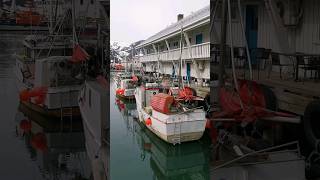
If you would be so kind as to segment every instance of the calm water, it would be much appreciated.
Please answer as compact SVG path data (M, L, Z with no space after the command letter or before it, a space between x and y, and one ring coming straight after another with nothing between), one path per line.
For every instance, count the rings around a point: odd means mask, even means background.
M65 180L74 179L90 179L91 175L91 169L85 146L85 140L81 120L75 121L71 124L67 122L62 123L50 120L32 112L25 108L19 107L18 92L15 77L13 70L15 64L13 54L21 52L21 40L25 37L22 35L1 34L0 39L0 108L1 122L0 140L1 144L0 153L0 179L9 180L31 180L54 179L61 179Z
M164 142L153 134L136 120L135 101L124 102L116 98L114 93L115 85L112 81L110 100L111 126L111 179L120 180L130 179L149 180L209 180L209 142L207 138L204 138L199 141L174 146Z

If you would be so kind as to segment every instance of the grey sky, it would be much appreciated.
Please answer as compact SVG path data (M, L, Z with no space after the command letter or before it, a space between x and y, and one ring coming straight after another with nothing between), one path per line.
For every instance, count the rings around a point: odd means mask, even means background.
M140 40L144 40L149 37L153 35L166 27L171 24L177 21L177 14L181 13L185 16L189 15L194 12L210 4L210 0L110 0L110 11L111 16L110 21L110 34L111 42L119 42L121 46L128 45L132 43Z

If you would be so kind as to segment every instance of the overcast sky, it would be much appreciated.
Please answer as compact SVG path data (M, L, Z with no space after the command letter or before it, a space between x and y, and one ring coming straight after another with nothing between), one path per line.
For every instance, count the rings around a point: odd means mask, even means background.
M128 45L132 43L140 40L144 40L165 28L169 25L177 21L177 15L181 13L185 16L189 15L194 12L210 4L210 0L110 0L110 11L111 17L110 19L111 43L115 42L119 42L120 45Z

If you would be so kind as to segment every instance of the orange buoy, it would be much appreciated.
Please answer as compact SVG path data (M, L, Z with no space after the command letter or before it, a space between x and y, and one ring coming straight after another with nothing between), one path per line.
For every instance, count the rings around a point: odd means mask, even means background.
M145 124L148 126L152 125L152 122L150 117L145 120Z
M122 88L118 89L117 88L116 93L118 95L124 95L124 89L120 89Z

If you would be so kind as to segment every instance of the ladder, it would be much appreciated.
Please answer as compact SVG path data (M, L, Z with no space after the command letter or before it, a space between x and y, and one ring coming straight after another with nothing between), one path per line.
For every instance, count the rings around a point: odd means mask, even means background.
M174 145L177 144L181 144L181 121L179 117L180 122L177 122L175 120L174 125L175 125L174 128L174 132L172 140ZM179 127L177 124L179 123ZM177 131L178 129L178 133L176 133Z
M71 91L68 92L69 97L68 99L68 103L64 103L69 105L66 107L64 107L64 104L62 102L63 99L62 96L64 94L66 93L60 93L60 130L63 131L63 121L65 117L69 117L70 121L70 131L72 131L73 115L73 107L72 107L70 102L71 100Z

